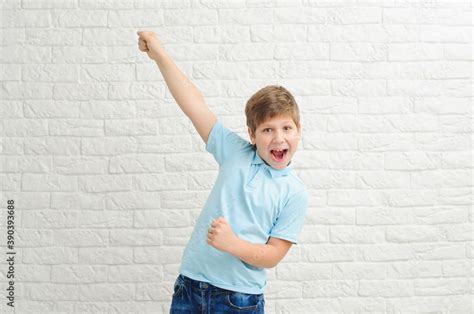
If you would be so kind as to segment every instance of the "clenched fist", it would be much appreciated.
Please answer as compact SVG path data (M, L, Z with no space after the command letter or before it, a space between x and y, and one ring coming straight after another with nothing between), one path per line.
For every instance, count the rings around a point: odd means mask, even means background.
M213 220L212 224L208 230L207 239L207 243L217 249L223 251L230 253L234 248L237 244L239 239L233 232L229 223L222 217Z
M137 34L139 36L138 40L138 44L140 51L146 52L150 59L157 60L160 49L162 49L159 39L157 37L154 32L150 31L138 31Z

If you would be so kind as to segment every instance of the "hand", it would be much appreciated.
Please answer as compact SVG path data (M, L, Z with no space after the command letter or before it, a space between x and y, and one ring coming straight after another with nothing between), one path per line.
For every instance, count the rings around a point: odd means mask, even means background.
M209 229L208 230L207 239L207 243L217 249L226 252L230 252L234 246L236 246L238 241L238 237L234 234L229 223L222 217L213 220Z
M162 49L159 39L156 36L154 32L148 31L138 31L137 34L139 37L138 41L138 45L140 50L146 52L149 57L150 58L154 60L158 60L158 53L160 49Z

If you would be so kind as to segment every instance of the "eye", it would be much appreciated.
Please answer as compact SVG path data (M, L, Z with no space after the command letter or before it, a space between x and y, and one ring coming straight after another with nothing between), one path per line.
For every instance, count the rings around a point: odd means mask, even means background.
M290 130L293 128L291 126L287 126L283 128L286 130Z
M268 132L272 130L270 128L266 128L262 130L264 131L262 132Z

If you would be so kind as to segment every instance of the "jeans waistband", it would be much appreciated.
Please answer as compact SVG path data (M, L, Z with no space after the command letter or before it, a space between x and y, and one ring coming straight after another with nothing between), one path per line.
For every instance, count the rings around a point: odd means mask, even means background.
M199 281L185 276L181 274L180 273L178 277L179 277L187 287L191 287L192 290L207 290L211 292L211 294L216 295L223 293L234 293L237 291L234 291L218 287L206 282ZM259 295L263 296L263 293Z
M206 282L198 281L180 274L179 276L184 282L188 284L192 287L197 288L203 290L209 289L214 290L218 290L229 291L215 286L211 284Z

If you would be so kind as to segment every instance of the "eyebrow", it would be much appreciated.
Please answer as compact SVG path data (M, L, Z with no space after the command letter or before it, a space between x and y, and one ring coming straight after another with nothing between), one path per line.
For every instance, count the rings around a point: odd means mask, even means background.
M260 126L262 127L272 127L274 126L267 123L265 123ZM288 121L284 121L283 123L280 124L284 125L291 124L291 120L286 120Z

